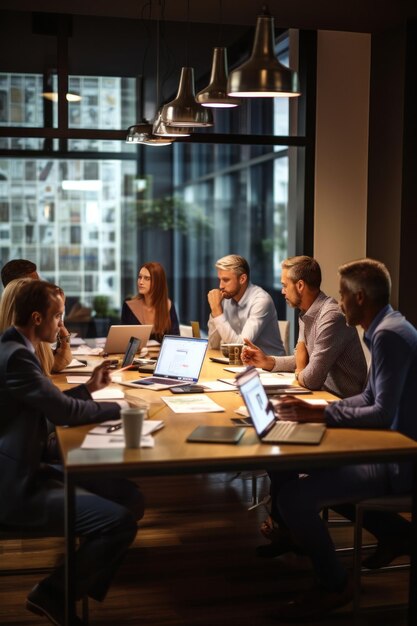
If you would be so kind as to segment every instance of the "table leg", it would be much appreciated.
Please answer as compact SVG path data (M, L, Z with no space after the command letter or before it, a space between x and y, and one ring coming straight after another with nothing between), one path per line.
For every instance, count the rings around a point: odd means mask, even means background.
M412 518L412 536L410 569L409 592L409 609L408 622L409 626L417 626L417 596L416 598L417 590L417 463L415 461L413 471L413 487Z
M71 477L66 472L65 481L65 539L66 543L65 582L65 626L71 626L74 622L76 614L76 597L75 576L76 572L75 563L76 558L75 553L75 486Z

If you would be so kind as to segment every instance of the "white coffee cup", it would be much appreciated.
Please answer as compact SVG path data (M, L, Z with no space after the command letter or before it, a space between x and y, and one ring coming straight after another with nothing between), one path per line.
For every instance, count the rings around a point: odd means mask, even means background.
M139 448L140 446L143 422L148 416L148 405L142 405L140 406L130 407L121 409L120 413L123 429L125 444L125 448Z

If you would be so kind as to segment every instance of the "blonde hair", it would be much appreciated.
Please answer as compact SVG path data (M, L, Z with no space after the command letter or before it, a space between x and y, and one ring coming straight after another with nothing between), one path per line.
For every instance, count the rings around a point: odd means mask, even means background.
M215 267L220 270L229 271L233 271L237 276L241 276L242 274L246 274L249 282L250 276L250 268L248 263L246 259L239 255L231 254L221 258L216 262Z
M6 285L0 300L0 332L3 332L15 323L15 300L17 293L21 290L22 286L33 281L33 278L19 278L13 280ZM36 348L35 352L40 362L43 372L49 377L52 370L54 359L53 353L50 344L46 342L40 342Z

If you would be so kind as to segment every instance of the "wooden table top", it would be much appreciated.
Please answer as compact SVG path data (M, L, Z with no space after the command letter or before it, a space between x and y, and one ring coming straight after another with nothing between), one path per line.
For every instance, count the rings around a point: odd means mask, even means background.
M173 473L194 473L198 472L274 468L303 470L314 467L338 465L351 462L384 461L417 456L417 442L393 431L353 429L328 429L320 445L297 445L291 444L269 445L260 443L253 428L248 427L243 437L238 444L187 443L186 439L193 429L200 424L215 425L231 425L230 418L237 415L233 411L244 403L237 391L209 393L212 399L226 409L222 413L174 414L162 400L162 396L173 396L169 390L160 391L142 390L121 386L127 399L134 404L135 398L146 399L150 404L150 419L163 419L165 424L164 428L154 434L155 448L82 450L80 446L91 426L71 428L58 428L58 436L63 454L64 464L69 473L109 472L121 474L158 475ZM200 382L228 377L233 378L233 374L224 371L224 366L211 362L208 357L220 354L216 351L209 351L203 366ZM133 380L141 376L138 372L126 371L119 374L126 380ZM58 387L64 388L68 386L63 374L54 377ZM332 395L325 392L314 392L312 397L334 399Z

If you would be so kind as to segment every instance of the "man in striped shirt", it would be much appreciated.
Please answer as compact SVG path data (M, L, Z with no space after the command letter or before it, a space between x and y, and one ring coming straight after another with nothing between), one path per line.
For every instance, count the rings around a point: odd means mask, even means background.
M317 260L307 256L290 257L282 263L282 292L289 306L300 309L299 326L299 335L294 356L268 356L245 337L242 359L246 365L251 365L271 371L294 371L296 379L300 385L313 390L325 390L344 398L356 395L362 392L366 382L367 370L366 360L356 328L347 326L346 320L335 299L327 296L320 290L321 280L321 270ZM286 472L270 472L271 514L261 525L261 533L272 543L258 546L257 551L258 555L265 558L271 558L286 552L291 544L277 508L278 494L282 486L289 479Z
M365 356L356 329L348 326L336 300L327 296L320 290L321 280L321 270L316 260L307 256L296 256L282 262L282 292L289 306L300 309L299 326L299 335L294 356L275 356L267 355L246 338L242 358L245 364L252 365L271 371L294 371L298 384L313 390L323 389L344 398L360 393L365 385L367 369Z

